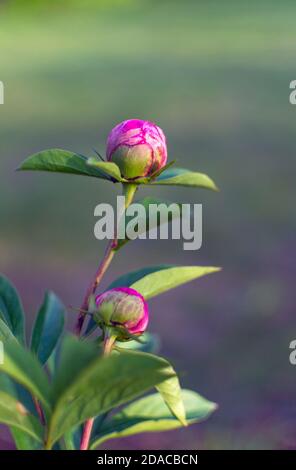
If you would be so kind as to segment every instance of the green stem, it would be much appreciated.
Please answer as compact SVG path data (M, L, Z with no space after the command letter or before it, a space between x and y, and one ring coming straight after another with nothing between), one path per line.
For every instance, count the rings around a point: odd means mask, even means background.
M136 184L128 183L124 183L122 184L123 188L123 194L125 197L125 208L127 208L131 203L136 192L138 188L138 185Z
M105 357L110 355L111 353L117 338L117 335L114 333L112 328L106 328L105 333L104 341L103 346L103 356Z

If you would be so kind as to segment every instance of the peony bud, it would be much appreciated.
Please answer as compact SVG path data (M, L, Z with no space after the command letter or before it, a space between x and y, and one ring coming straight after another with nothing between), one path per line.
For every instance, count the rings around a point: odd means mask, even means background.
M127 179L131 179L148 176L160 169L166 164L167 158L166 138L162 130L157 126L151 122L137 119L130 119L122 122L113 128L108 137L107 144L107 160L115 163L119 166L122 176Z
M97 309L94 314L94 318L104 330L105 327L124 327L119 332L117 336L117 340L125 340L129 339L129 335L141 335L147 327L149 317L147 304L141 294L132 288L124 287L119 287L107 291L97 296L95 300Z

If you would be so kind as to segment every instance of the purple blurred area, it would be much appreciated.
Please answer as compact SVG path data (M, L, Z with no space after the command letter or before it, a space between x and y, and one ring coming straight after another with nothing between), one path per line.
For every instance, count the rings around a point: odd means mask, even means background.
M5 83L5 104L0 106L0 167L1 189L0 212L0 270L13 281L21 294L27 315L27 335L46 289L53 289L67 306L79 307L89 281L106 246L93 238L94 208L99 202L113 202L120 189L100 180L74 176L34 173L15 173L15 169L25 157L44 148L59 147L91 155L93 146L103 155L108 131L121 120L136 117L155 121L166 133L170 160L178 158L178 165L209 174L221 189L220 193L181 188L154 188L153 195L178 202L202 203L204 216L203 247L197 252L183 251L181 241L138 241L129 243L116 257L102 284L102 288L119 275L144 266L163 263L222 266L223 270L149 301L151 316L150 330L161 337L161 354L170 359L180 374L183 387L191 388L218 404L219 408L208 421L185 429L157 434L145 434L104 443L106 449L296 449L295 368L289 362L289 344L296 336L295 295L295 169L295 137L296 107L289 104L289 84L295 77L295 4L289 1L237 2L226 0L222 2L158 2L132 1L123 6L118 1L106 6L64 10L3 10L0 19L1 66L0 79ZM10 448L10 435L1 427L0 449ZM75 311L68 310L68 328L74 327ZM152 196L152 189L142 189L139 196Z

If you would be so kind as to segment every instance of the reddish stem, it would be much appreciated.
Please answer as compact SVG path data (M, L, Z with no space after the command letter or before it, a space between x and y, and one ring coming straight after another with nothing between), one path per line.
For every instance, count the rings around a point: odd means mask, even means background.
M85 316L85 311L88 311L90 297L94 294L113 258L118 244L116 232L114 239L108 245L103 259L100 264L96 273L94 281L90 284L81 307L75 330L77 336L80 336L83 327ZM94 418L91 418L85 422L80 446L80 450L87 450L89 446L89 443L94 422ZM130 205L138 186L134 184L123 184L123 193L125 196L125 209ZM110 354L116 338L110 331L106 330L103 348L103 355L106 356ZM120 214L121 217L124 214Z
M80 446L80 450L88 450L92 429L94 422L94 418L90 418L85 422L83 432Z
M94 279L87 290L83 302L81 306L80 311L75 328L75 334L80 337L83 326L85 317L85 311L87 311L89 307L89 302L90 298L95 292L97 288L109 266L115 254L118 243L116 232L115 234L114 240L110 241L108 245L104 256L96 272ZM137 189L137 185L133 184L123 184L123 193L125 196L125 209L131 204L132 200ZM123 215L124 211L123 210L123 214L119 214L119 218Z
M91 296L95 293L97 287L101 281L114 256L116 246L113 240L108 245L104 256L98 268L93 281L90 285L87 291L82 304L80 310L75 329L76 335L80 336L83 327L85 316L85 311L87 311L89 306L89 300Z
M33 401L39 417L40 421L43 426L46 424L44 413L41 405L36 397L33 397Z

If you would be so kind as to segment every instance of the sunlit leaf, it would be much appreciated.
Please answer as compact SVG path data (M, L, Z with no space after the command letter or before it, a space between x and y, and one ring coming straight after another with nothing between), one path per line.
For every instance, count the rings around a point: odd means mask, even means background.
M98 169L109 176L113 178L117 181L120 182L126 181L125 179L121 177L121 175L119 167L113 162L106 162L100 161L95 158L92 157L87 160L87 164L92 168L96 168Z
M141 293L145 299L148 299L174 288L178 286L208 274L216 272L221 269L217 267L189 266L181 266L179 267L171 267L153 272L145 275L137 281L132 283L131 287Z
M170 265L162 264L164 265L159 265L142 268L143 269L133 271L129 273L123 275L118 278L111 283L108 287L108 289L111 289L117 287L121 287L125 286L128 287L150 274L158 271L165 270L172 268L172 266Z
M166 431L180 428L182 425L178 419L172 414L159 393L157 393L140 399L130 404L114 415L107 421L105 421L98 432L93 438L91 444L91 449L95 449L102 443L110 439L120 438L146 432ZM216 404L205 399L195 392L188 390L182 390L182 397L185 407L187 424L193 424L202 421L209 417L213 411L217 408Z
M181 390L179 380L177 376L174 376L169 379L163 382L156 386L156 388L161 395L163 399L174 416L185 426L187 425L184 405L181 393Z
M45 171L81 175L105 179L109 179L109 177L98 169L92 167L87 164L87 157L82 156L82 155L65 150L59 149L48 149L29 156L20 166L17 170Z
M179 186L198 187L212 190L217 191L218 189L215 183L210 177L205 174L191 171L186 169L180 168L169 168L162 173L154 180L149 183L151 185L162 185Z

